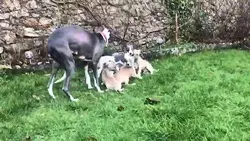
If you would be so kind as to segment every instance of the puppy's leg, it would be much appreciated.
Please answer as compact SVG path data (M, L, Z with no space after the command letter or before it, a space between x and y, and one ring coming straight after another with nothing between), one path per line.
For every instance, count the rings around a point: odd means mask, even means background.
M86 83L88 87L88 89L92 89L94 87L92 87L90 78L88 70L88 64L84 67L85 73Z
M157 70L153 68L153 66L148 62L147 61L147 66L146 67L148 71L149 69L150 74L153 74L153 72L158 72L159 70L157 68Z
M142 79L141 74L142 70L140 66L138 69L137 76L137 78Z
M121 83L117 84L117 85L115 89L117 92L121 93L125 90L122 88L122 84Z
M151 64L147 62L146 69L149 70L150 74L153 74L154 70L154 69Z
M71 79L74 74L75 68L75 62L73 58L73 56L69 56L69 57L65 63L66 65L67 63L66 68L66 78L64 82L64 85L62 89L65 94L69 97L71 101L78 101L78 99L76 99L70 94L69 89Z
M55 61L53 61L52 64L52 72L50 78L50 79L47 86L49 94L53 99L55 99L55 95L53 93L53 86L55 78L59 69L59 64Z
M129 85L137 85L135 83L129 84L129 79L125 80L127 81L124 81L125 85L131 86Z

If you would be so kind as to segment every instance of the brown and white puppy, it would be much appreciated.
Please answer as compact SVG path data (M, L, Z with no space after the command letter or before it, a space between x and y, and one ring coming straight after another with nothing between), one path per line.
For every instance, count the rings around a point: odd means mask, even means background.
M118 71L117 70L117 67L115 62L111 61L104 63L103 66L102 75L101 73L102 80L104 83L107 89L106 88L106 92L108 90L112 90L119 91L119 92L123 91L122 87L122 83L116 80L115 75L114 77L114 72Z
M135 66L135 67L137 71L137 74L139 79L142 79L141 74L143 70L147 69L150 73L151 74L153 74L154 70L155 72L159 70L155 70L150 63L146 60L142 59L140 55L141 55L141 50L134 49Z
M134 67L126 65L127 66L122 66L119 70L119 71L114 74L116 75L114 75L116 80L120 83L125 83L125 85L130 85L129 83L130 78L133 77L137 77ZM135 83L131 84L131 85L135 85Z

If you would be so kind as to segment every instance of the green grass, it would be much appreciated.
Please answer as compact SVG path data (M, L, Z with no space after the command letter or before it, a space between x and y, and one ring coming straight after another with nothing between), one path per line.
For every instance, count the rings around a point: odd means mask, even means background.
M157 61L153 61L153 66L160 71L153 75L144 75L143 80L133 80L138 85L126 87L123 95L118 93L110 92L102 94L98 94L95 90L87 90L85 84L83 84L83 71L78 70L78 72L72 81L71 90L73 96L81 100L76 103L70 102L61 90L62 84L55 84L54 92L57 98L55 101L50 98L46 89L48 80L47 71L43 71L31 73L8 71L2 72L0 78L0 140L6 140L17 141L21 140L46 141L64 141L68 140L73 141L83 140L118 141L145 141L153 140L162 141L171 140L176 141L193 140L200 141L204 140L215 141L229 141L250 140L250 56L249 52L237 50L227 50L225 51L204 52L195 54L190 54L179 57L170 57ZM147 97L157 97L162 101L158 104L154 105L145 105L144 102ZM124 107L122 111L117 110L119 107ZM39 96L40 100L32 97Z

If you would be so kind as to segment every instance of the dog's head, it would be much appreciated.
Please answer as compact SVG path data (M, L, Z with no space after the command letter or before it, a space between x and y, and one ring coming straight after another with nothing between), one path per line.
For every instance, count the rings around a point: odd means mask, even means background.
M134 66L134 61L135 59L133 54L133 56L129 54L131 53L128 52L124 54L124 57L126 61L128 66Z
M141 54L141 50L139 49L134 49L133 51L135 58L138 58Z
M106 69L110 71L114 71L114 72L118 71L117 68L118 70L116 63L113 61L109 60L109 61L104 63L103 65L103 69Z
M128 44L127 47L127 53L128 51L129 55L134 56L134 51L133 53L134 48L132 44Z

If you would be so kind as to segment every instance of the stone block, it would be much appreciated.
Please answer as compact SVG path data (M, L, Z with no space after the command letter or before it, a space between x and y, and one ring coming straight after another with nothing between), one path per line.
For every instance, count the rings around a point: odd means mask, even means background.
M3 38L7 45L8 44L14 43L14 42L16 38L16 34L15 33L11 31L7 31L4 37L5 38Z
M0 20L4 20L9 18L10 17L10 13L0 13Z

